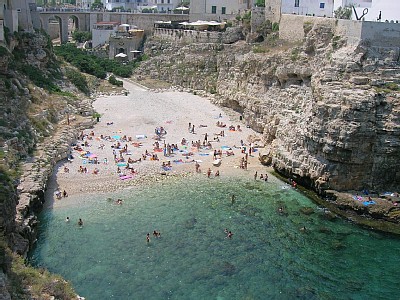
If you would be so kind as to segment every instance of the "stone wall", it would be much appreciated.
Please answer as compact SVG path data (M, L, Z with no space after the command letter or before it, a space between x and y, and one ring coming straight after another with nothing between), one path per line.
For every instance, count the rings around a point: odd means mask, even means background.
M187 44L190 43L217 43L230 44L238 41L244 38L241 32L241 29L235 28L229 28L224 32L210 31L188 30L177 29L173 29L156 28L154 31L153 36L164 40L168 40L174 42Z

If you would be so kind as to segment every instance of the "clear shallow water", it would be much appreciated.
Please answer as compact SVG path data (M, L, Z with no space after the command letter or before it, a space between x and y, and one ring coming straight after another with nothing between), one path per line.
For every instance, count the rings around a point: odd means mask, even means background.
M125 202L119 206L106 199L111 195L91 196L81 200L81 205L44 211L41 215L41 230L38 245L31 255L31 263L60 274L72 282L77 292L88 299L292 299L393 299L397 297L400 274L400 239L386 236L359 228L342 220L328 221L324 212L302 195L291 189L282 189L282 183L275 179L268 183L246 179L209 179L201 177L195 177L178 182L154 185L136 190L126 190L110 196L114 198L121 197ZM146 232L161 231L161 238L154 238L151 234L151 242L146 244ZM298 210L302 207L312 207L316 213L306 216ZM224 227L234 233L232 240L225 237ZM284 206L288 216L277 213L279 206ZM80 216L84 221L84 226L81 230L76 224ZM236 203L232 205L230 199L231 194L236 194ZM308 229L305 233L299 230L303 225ZM70 224L64 221L67 215L71 218Z

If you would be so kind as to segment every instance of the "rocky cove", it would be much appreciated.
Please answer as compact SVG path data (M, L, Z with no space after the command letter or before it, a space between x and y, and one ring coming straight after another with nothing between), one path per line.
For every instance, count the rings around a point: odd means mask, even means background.
M398 85L400 80L399 49L378 49L365 44L347 45L345 40L335 36L326 27L316 26L310 30L302 43L283 43L274 38L264 45L254 45L239 41L233 44L200 43L186 44L151 37L145 45L145 52L150 58L137 69L134 78L140 82L148 78L166 81L179 88L209 97L214 103L234 110L242 115L248 126L262 134L265 147L262 160L270 163L279 174L291 178L307 188L314 190L324 198L322 205L359 223L382 230L399 233L399 209L386 200L376 198L382 191L399 191L400 123ZM69 125L64 124L67 111L62 111L58 116L59 125L56 135L52 135L38 143L34 155L24 163L17 194L12 194L3 205L3 222L2 226L10 239L14 251L25 255L36 238L37 222L36 216L43 204L43 195L48 177L57 161L67 157L69 144L76 139L78 131L92 124L90 101L85 101L70 109L79 115L81 111L88 112L87 117L80 117ZM19 96L11 99L14 104L28 106L29 98L35 93L33 88L14 74L11 83ZM350 196L364 189L369 189L377 202L376 206L364 206ZM25 151L20 139L6 139L7 151L14 152ZM41 54L41 60L45 61L49 56ZM3 67L3 74L8 72ZM16 209L15 223L13 216ZM45 46L39 43L38 48Z

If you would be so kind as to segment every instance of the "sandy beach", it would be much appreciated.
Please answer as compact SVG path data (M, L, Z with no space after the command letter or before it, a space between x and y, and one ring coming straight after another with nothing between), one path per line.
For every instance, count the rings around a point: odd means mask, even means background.
M76 142L72 149L73 160L58 163L49 183L46 195L48 205L55 207L71 204L75 197L63 197L57 199L56 192L65 190L69 196L87 193L111 192L121 188L132 187L145 183L185 176L206 176L209 168L212 172L210 177L214 177L218 169L221 176L231 176L238 173L253 176L256 171L265 173L266 168L259 163L258 152L252 153L247 157L247 170L240 167L241 161L245 156L240 146L245 143L246 151L249 155L249 136L258 136L254 131L246 127L237 113L215 106L207 99L185 92L169 91L151 91L129 82L124 82L124 87L129 91L128 95L109 96L96 99L93 105L96 111L101 115L100 120L94 127L83 132L83 139ZM221 166L214 166L214 150L221 151ZM176 144L178 149L172 150L169 156L163 154L169 145ZM161 135L159 140L156 132L162 127L167 133ZM200 172L196 172L196 160L200 166ZM223 123L226 127L217 127L217 122ZM189 131L189 122L194 129L194 133ZM200 148L192 144L200 140ZM229 126L233 126L236 130L229 130ZM181 143L184 137L187 143ZM254 145L257 151L257 141ZM154 154L159 160L154 160ZM158 140L159 148L155 145ZM163 168L163 163L168 166Z

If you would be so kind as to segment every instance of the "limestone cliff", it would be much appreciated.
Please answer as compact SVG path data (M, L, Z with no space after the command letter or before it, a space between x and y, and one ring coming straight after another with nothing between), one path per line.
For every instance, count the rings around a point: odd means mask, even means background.
M338 190L368 189L381 190L399 190L400 178L400 114L399 87L400 77L399 48L382 49L364 44L350 45L342 36L335 36L331 27L318 24L309 29L303 42L295 44L284 43L270 38L263 44L251 46L242 41L232 45L212 44L192 44L186 45L155 38L148 40L145 51L151 58L137 70L137 78L148 76L168 81L175 85L194 90L207 91L215 103L234 109L242 114L247 124L262 135L272 158L272 165L278 171L297 180L307 186L320 191L328 188Z
M48 37L38 33L19 32L8 36L8 47L0 47L0 105L1 109L0 128L0 213L0 299L31 299L39 297L43 299L76 299L76 295L64 280L41 271L30 269L24 266L23 258L11 253L13 252L25 256L36 239L38 223L37 216L44 202L44 193L48 177L57 161L67 156L69 143L74 140L80 127L85 125L84 115L92 112L90 99L81 100L76 96L77 90L64 75L63 68L54 55ZM44 289L30 286L38 282L49 285ZM70 127L66 124L68 115L71 119ZM60 129L63 121L65 125Z

